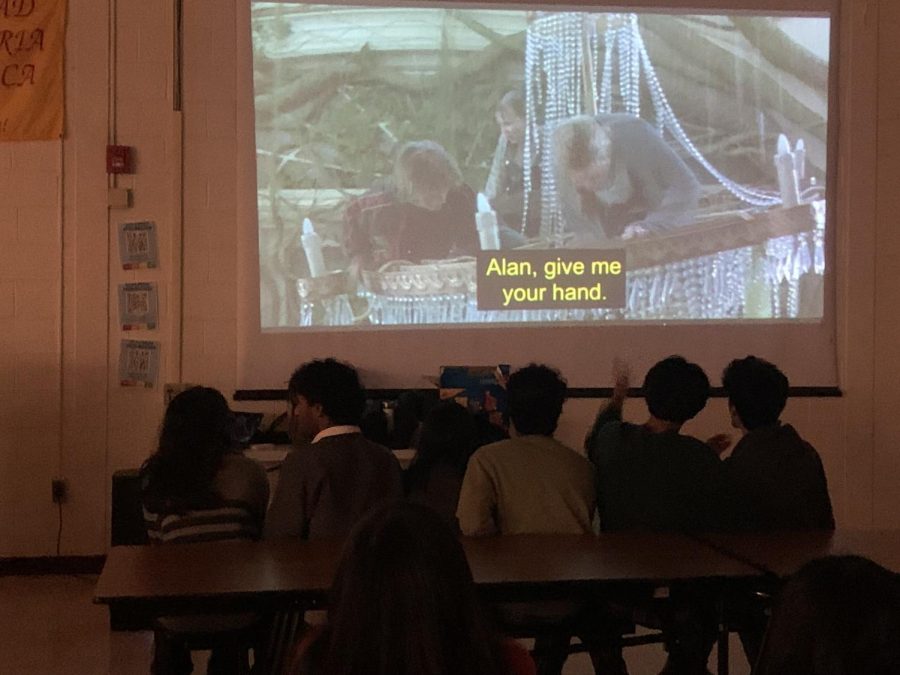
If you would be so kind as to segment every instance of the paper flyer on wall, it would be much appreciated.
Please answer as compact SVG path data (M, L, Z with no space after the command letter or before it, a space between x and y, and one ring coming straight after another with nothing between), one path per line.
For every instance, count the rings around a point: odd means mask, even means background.
M123 331L147 329L152 330L157 328L158 316L158 296L156 283L128 283L118 285L119 321Z
M122 340L120 349L119 370L120 386L152 388L156 385L159 367L159 342L150 341Z
M159 263L158 258L158 249L155 223L151 221L141 221L143 222L120 223L118 227L119 253L123 269L157 268Z

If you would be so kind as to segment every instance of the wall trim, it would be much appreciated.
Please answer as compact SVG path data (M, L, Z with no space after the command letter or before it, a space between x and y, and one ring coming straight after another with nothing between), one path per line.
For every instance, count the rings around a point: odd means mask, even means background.
M14 557L0 558L0 576L52 575L97 574L101 572L106 559L106 555L87 555L85 556L51 556L29 557Z
M233 401L285 401L287 397L287 389L239 389L234 392ZM844 396L843 391L838 386L798 386L789 388L789 398L839 398ZM397 398L404 393L413 392L425 395L434 395L439 391L435 388L428 389L366 389L369 398L390 400ZM569 388L567 392L567 399L598 399L609 398L612 393L612 387L601 387L597 388ZM710 392L710 398L727 398L723 387L711 387ZM644 396L641 388L630 388L628 395L632 398L640 398Z

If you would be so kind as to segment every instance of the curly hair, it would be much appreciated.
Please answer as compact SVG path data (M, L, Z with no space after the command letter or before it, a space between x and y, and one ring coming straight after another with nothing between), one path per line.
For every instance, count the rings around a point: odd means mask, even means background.
M516 430L521 434L532 434L550 436L555 432L567 394L567 383L558 371L548 366L531 363L512 374L507 382L509 413Z
M321 404L323 413L335 424L343 424L358 425L366 407L366 394L356 370L350 365L332 358L312 360L297 368L291 376L288 386L289 397L293 403L298 396L303 396L310 405Z
M658 419L670 422L683 423L695 417L705 406L708 399L710 386L708 378L700 366L687 360L680 356L670 356L654 365L647 373L643 386L645 399L650 413Z
M734 359L723 372L722 382L730 403L736 411L744 427L749 430L776 424L786 404L789 391L789 381L782 371L773 364L763 359L751 355L743 359Z

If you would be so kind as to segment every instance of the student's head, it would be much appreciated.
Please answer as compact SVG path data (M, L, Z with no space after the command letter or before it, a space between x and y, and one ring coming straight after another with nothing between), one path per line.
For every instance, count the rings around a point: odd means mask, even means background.
M433 141L425 140L406 143L400 150L396 159L394 169L394 178L398 197L403 201L428 210L437 211L443 207L450 191L461 184L462 178L456 162L441 145Z
M226 400L220 392L211 388L198 386L185 390L174 397L167 407L159 434L157 450L143 465L145 502L159 510L205 503L211 499L213 479L221 464L223 455L234 448L234 419Z
M751 430L777 424L787 401L789 385L787 377L773 364L763 359L751 356L734 360L724 370L722 378L723 387L728 395L733 424L737 427Z
M325 428L338 425L358 425L366 405L366 395L355 369L348 364L329 358L322 360L315 360L305 363L295 370L290 379L288 387L290 431L293 440L309 440Z
M597 191L607 185L611 162L611 141L607 129L592 116L577 116L560 123L554 131L551 140L556 184L583 192Z
M525 139L525 108L523 96L517 89L508 92L499 100L495 113L495 118L502 134L506 141L512 145L520 145Z
M670 356L654 365L647 373L643 386L644 395L650 414L660 420L680 425L696 416L705 407L709 394L709 382L707 376L699 365L689 362L680 356Z
M762 675L858 675L885 675L897 673L900 665L900 583L897 576L867 559L854 556L826 557L808 563L784 586L774 609L754 674Z
M418 471L428 471L437 464L444 464L453 468L462 476L465 472L468 460L477 447L478 433L474 418L468 410L453 400L449 399L438 402L427 414L421 427L414 464Z
M567 384L558 371L545 365L531 364L511 374L507 386L509 414L516 430L519 434L526 435L534 434L539 435L552 436L556 429L566 396Z
M463 549L456 536L437 514L425 507L412 504L397 504L374 511L357 524L346 544L333 586L329 614L329 631L322 672L331 675L445 675L451 673L486 675L501 672L497 656L497 639L483 612Z

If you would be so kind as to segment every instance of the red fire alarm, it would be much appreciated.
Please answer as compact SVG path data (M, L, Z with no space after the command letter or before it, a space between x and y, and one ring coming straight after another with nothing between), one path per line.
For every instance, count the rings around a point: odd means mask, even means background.
M108 145L106 156L107 174L129 174L133 173L133 151L130 146L118 145Z

